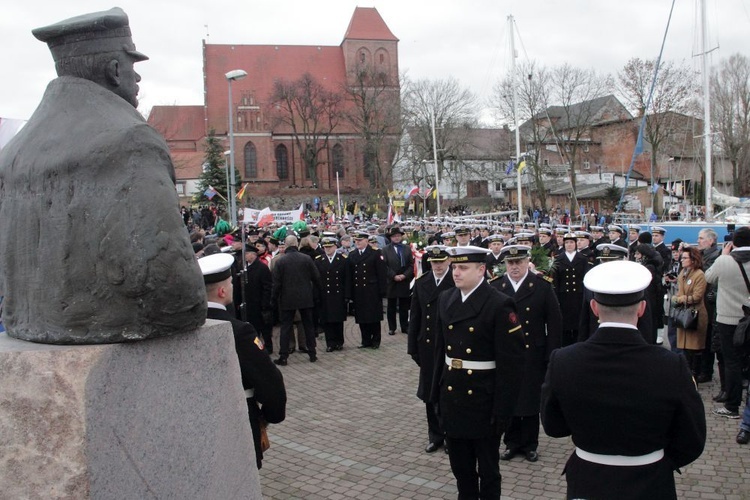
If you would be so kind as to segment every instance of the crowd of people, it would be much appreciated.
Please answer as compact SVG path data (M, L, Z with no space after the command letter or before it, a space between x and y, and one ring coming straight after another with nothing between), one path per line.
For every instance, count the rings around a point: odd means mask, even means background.
M750 227L735 230L733 242L720 247L712 229L702 230L696 246L676 240L666 245L666 229L654 225L648 233L637 226L567 226L536 223L428 219L389 224L373 220L340 225L298 222L232 231L226 224L218 235L195 225L190 236L199 261L213 254L232 256L234 318L254 326L268 356L278 351L274 364L284 367L295 349L308 355L310 363L318 360L317 340L322 333L327 353L344 350L343 324L352 315L361 335L360 349L379 349L384 315L388 335L408 334L407 351L420 370L417 395L425 404L428 454L445 448L461 494L491 498L500 492L499 461L521 456L533 463L539 459L540 416L548 434L557 437L572 435L579 446L567 469L569 491L588 495L607 484L585 479L595 469L605 467L607 481L633 481L632 475L612 473L611 456L633 457L637 465L653 465L660 491L674 491L673 470L698 458L705 442L705 419L696 384L711 381L717 357L721 389L714 399L723 404L712 412L719 417L738 418L747 356L731 344L732 330L743 314L741 306L748 298L737 265L750 269ZM643 404L663 405L669 399L664 391L644 392L646 378L663 390L681 390L685 395L672 410L681 417L640 436L640 446L625 441L602 447L593 440L603 425L579 416L571 409L585 401L605 416L632 395L635 418L658 420ZM624 377L620 403L601 400L601 386L572 380L578 377L589 380L593 372L562 371L554 377L550 367L589 360ZM623 338L637 347L632 361L616 363L600 359L609 350L617 351ZM677 309L697 310L697 324L677 326L672 318ZM747 405L736 442L750 442L750 409ZM591 389L573 397L560 388L557 377ZM637 358L650 369L642 378L632 374ZM670 444L670 433L683 428L693 429ZM280 345L273 346L272 328L280 325ZM663 329L667 332L670 349L661 348ZM623 436L642 430L636 423ZM628 266L619 279L617 265Z

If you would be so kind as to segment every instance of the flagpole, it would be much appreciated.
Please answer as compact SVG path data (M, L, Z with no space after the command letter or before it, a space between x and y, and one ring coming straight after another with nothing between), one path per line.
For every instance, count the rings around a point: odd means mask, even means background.
M518 121L517 102L517 91L515 83L516 76L515 62L516 54L514 36L515 38L514 21L513 15L509 15L508 18L510 38L511 60L511 79L512 95L513 113L515 133L515 141L517 180L518 221L523 221L522 192L522 181L520 165L520 133Z
M342 209L340 193L339 176L338 170L336 173L337 198L338 208L338 214L339 220L342 216Z
M435 187L437 196L436 197L437 202L436 206L437 210L437 216L440 217L441 213L440 203L439 182L439 175L437 157L436 138L436 134L435 130L436 126L435 122L436 120L435 111L433 110L431 117L433 149L433 157L435 168Z

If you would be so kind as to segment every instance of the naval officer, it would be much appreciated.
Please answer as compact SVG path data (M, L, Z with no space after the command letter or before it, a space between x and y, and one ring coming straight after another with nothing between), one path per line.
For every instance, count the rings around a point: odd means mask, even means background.
M636 325L645 308L644 291L651 281L651 273L637 262L615 261L596 266L585 276L584 285L595 294L590 306L602 322L588 341L557 350L552 353L542 391L541 419L546 433L552 437L571 437L576 448L566 464L567 498L648 499L677 499L673 471L696 460L704 449L706 430L704 407L685 357L645 342Z
M487 249L471 246L447 248L452 260L455 288L442 294L438 301L438 331L435 350L435 369L430 401L437 403L441 424L446 435L451 468L457 483L459 498L477 498L500 499L501 477L499 470L499 448L501 437L514 413L524 368L524 336L513 299L493 289L485 280Z
M419 383L416 396L425 402L428 428L428 443L425 448L425 452L430 453L437 451L444 442L444 434L440 426L433 403L428 400L432 383L435 360L435 339L437 332L437 302L441 293L454 287L454 282L450 268L449 256L444 246L436 245L426 247L427 260L431 263L431 270L422 274L414 283L409 323L407 352L419 367Z
M286 393L282 374L265 351L263 341L251 324L237 319L233 313L226 309L232 304L233 290L231 269L234 263L234 256L224 253L218 253L197 260L204 278L208 303L207 318L231 322L234 335L235 348L239 361L242 383L247 400L248 411L254 442L258 470L262 465L263 451L261 437L267 423L280 423L285 419Z
M504 437L506 449L501 456L501 460L509 460L518 454L523 454L528 462L536 462L538 458L539 414L541 385L544 380L549 356L553 350L561 347L562 325L562 316L556 296L550 283L539 275L530 271L530 248L524 245L505 246L501 254L508 272L503 277L491 280L490 284L497 290L512 297L515 301L519 312L519 318L525 334L526 345L525 354L525 370L518 400L513 417Z

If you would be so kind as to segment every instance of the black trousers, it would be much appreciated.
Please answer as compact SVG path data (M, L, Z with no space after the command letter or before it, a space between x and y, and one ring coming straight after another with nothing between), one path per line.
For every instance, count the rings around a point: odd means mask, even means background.
M578 330L562 330L562 348L573 344L577 341L578 335Z
M723 361L725 388L727 395L727 400L724 406L729 410L734 411L738 411L741 403L742 393L742 379L743 357L741 352L733 346L733 335L737 325L729 325L717 322L715 326L720 336Z
M480 499L500 500L501 491L501 477L499 469L499 455L500 435L485 436L480 439L458 439L447 437L447 443L449 450L449 458L452 471L456 479L459 500Z
M323 323L323 326L325 337L327 347L336 347L343 346L344 342L344 322L335 322L333 323Z
M389 331L396 331L396 314L398 309L399 322L402 332L407 334L408 328L409 311L410 309L411 297L403 297L399 298L387 298L387 310L386 312Z
M359 325L361 333L362 345L368 347L379 347L381 340L380 322L375 322L373 323L360 323Z
M430 443L443 444L445 437L435 411L435 404L428 402L425 403L428 428L428 440Z
M293 322L295 310L280 310L280 321L281 325L280 330L279 353L280 357L284 358L288 356L289 352L289 341L293 328ZM306 342L306 347L310 355L316 355L316 343L315 332L313 324L312 308L308 308L299 310L302 323L305 334Z
M504 436L504 443L508 449L525 453L531 451L536 451L538 447L539 433L539 414L529 416L514 416Z
M704 301L707 311L708 323L706 333L706 340L705 347L702 352L703 354L701 361L700 374L712 376L714 372L715 354L712 350L712 339L715 322L716 302Z

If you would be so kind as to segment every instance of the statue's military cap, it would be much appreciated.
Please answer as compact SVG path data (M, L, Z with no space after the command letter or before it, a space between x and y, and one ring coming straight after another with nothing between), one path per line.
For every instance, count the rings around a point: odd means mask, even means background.
M148 60L147 56L137 51L132 40L128 17L121 8L116 7L106 11L90 13L67 19L48 26L32 29L32 34L41 41L47 43L55 61L72 57L104 53L124 51L137 61Z

